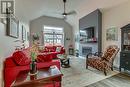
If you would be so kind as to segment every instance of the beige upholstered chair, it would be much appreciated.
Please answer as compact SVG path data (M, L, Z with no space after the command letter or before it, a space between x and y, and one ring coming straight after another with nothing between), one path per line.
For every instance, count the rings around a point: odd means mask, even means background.
M87 69L89 65L90 66L104 72L105 75L107 75L107 71L109 70L113 70L113 62L115 58L115 57L117 54L119 50L118 46L114 45L111 45L107 47L105 52L101 54L102 53L95 53L93 57L92 55L91 57L89 56L94 54L88 54L86 57L86 67Z

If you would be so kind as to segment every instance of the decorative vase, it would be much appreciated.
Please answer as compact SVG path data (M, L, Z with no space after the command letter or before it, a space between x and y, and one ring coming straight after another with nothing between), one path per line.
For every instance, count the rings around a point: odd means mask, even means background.
M30 64L30 74L35 75L37 72L36 62L34 61L33 60Z
M34 75L30 75L30 80L34 80L37 79L37 75L36 74Z

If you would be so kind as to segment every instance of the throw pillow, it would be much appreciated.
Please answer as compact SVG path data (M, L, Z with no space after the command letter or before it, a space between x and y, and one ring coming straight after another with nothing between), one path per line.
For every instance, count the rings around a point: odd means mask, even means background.
M39 55L38 55L36 59L37 62L44 62L44 61L43 57L45 56Z
M51 54L47 54L45 55L38 55L36 60L38 61L36 62L47 62L52 61L52 55Z
M21 51L16 51L18 52L13 53L13 59L17 65L26 65L30 64L31 60Z

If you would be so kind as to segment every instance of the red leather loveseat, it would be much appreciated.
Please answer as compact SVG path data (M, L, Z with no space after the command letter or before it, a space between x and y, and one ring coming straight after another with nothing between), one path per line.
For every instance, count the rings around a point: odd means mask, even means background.
M22 51L17 51L13 53L13 55L7 58L6 59L4 63L4 77L5 87L10 87L10 86L12 83L16 78L16 77L20 71L24 70L28 70L30 69L29 65L30 67L30 60L29 55L28 51L29 53L28 49L26 49ZM44 61L40 61L37 63L37 67L38 69L42 68L49 67L52 65L56 65L60 70L60 61L58 60L45 59Z
M48 45L46 46L45 46L43 50L39 51L42 53L47 54L45 53L49 54L47 53L51 54L52 59L53 58L57 58L57 54L64 54L65 52L65 48L63 46L59 45Z

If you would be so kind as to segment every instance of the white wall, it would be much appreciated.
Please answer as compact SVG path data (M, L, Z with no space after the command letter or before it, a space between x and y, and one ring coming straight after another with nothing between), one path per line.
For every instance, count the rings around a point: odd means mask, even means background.
M75 38L76 35L79 34L79 19L87 15L97 9L100 9L102 11L109 9L111 9L116 8L113 6L117 6L130 0L118 0L118 2L115 2L115 0L95 0L97 1L93 0L85 0L87 1L83 1L76 9L77 14L73 17L75 18L68 18L68 22L73 25L73 31L74 29L73 33L74 32L73 36L74 34L73 38ZM75 48L78 49L79 49L79 42L76 42L75 44Z
M79 32L79 22L78 20L86 15L90 13L98 8L101 8L102 14L102 50L104 51L107 46L111 44L115 44L119 46L120 48L121 44L121 32L120 28L129 23L130 23L130 1L126 0L120 2L116 2L116 4L114 0L113 1L114 5L112 6L111 7L112 3L108 3L108 2L104 0L102 1L103 3L100 2L101 0L95 2L92 0L91 0L87 2L82 4L77 10L77 15L75 19L77 19L74 21L77 21L73 30L74 30L74 35ZM113 27L117 27L118 31L118 41L106 41L106 29L110 28ZM119 61L120 57L118 52L118 55L116 59L115 58L114 66L119 67ZM79 43L77 43L79 42L75 43L75 48L79 48Z
M50 17L49 17L44 16L40 17L36 19L31 21L30 24L30 32L33 33L40 33L40 35L43 30L43 27L44 25L58 27L63 27L64 29L65 38L70 38L70 40L64 40L65 42L65 47L67 51L68 49L68 47L71 43L72 45L73 40L72 36L73 36L72 32L72 28L68 23L61 19Z
M120 28L128 24L129 22L130 24L130 1L127 2L122 4L121 4L113 8L107 10L103 12L103 32L105 33L102 33L102 37L103 41L102 40L103 46L103 48L105 48L109 45L111 44L115 44L119 46L120 48L121 46L121 30ZM111 27L117 27L118 31L118 41L106 41L106 30ZM114 65L119 67L119 58L120 60L119 53L116 59Z
M19 43L13 42L17 39L15 38L11 38L13 37L6 36L6 25L0 22L0 65L1 63L0 68L0 84L1 82L0 87L3 87L1 86L2 84L2 80L3 72L2 74L3 70L3 61L4 61L6 57L11 56L11 55L14 51L15 50L15 46L19 46L17 45L21 43ZM21 40L22 36L21 34L22 30L22 25L24 25L26 29L26 31L30 32L29 31L29 27L28 24L21 22L19 24L19 38L17 38ZM25 42L26 44L27 47L29 44L29 42L28 41Z

